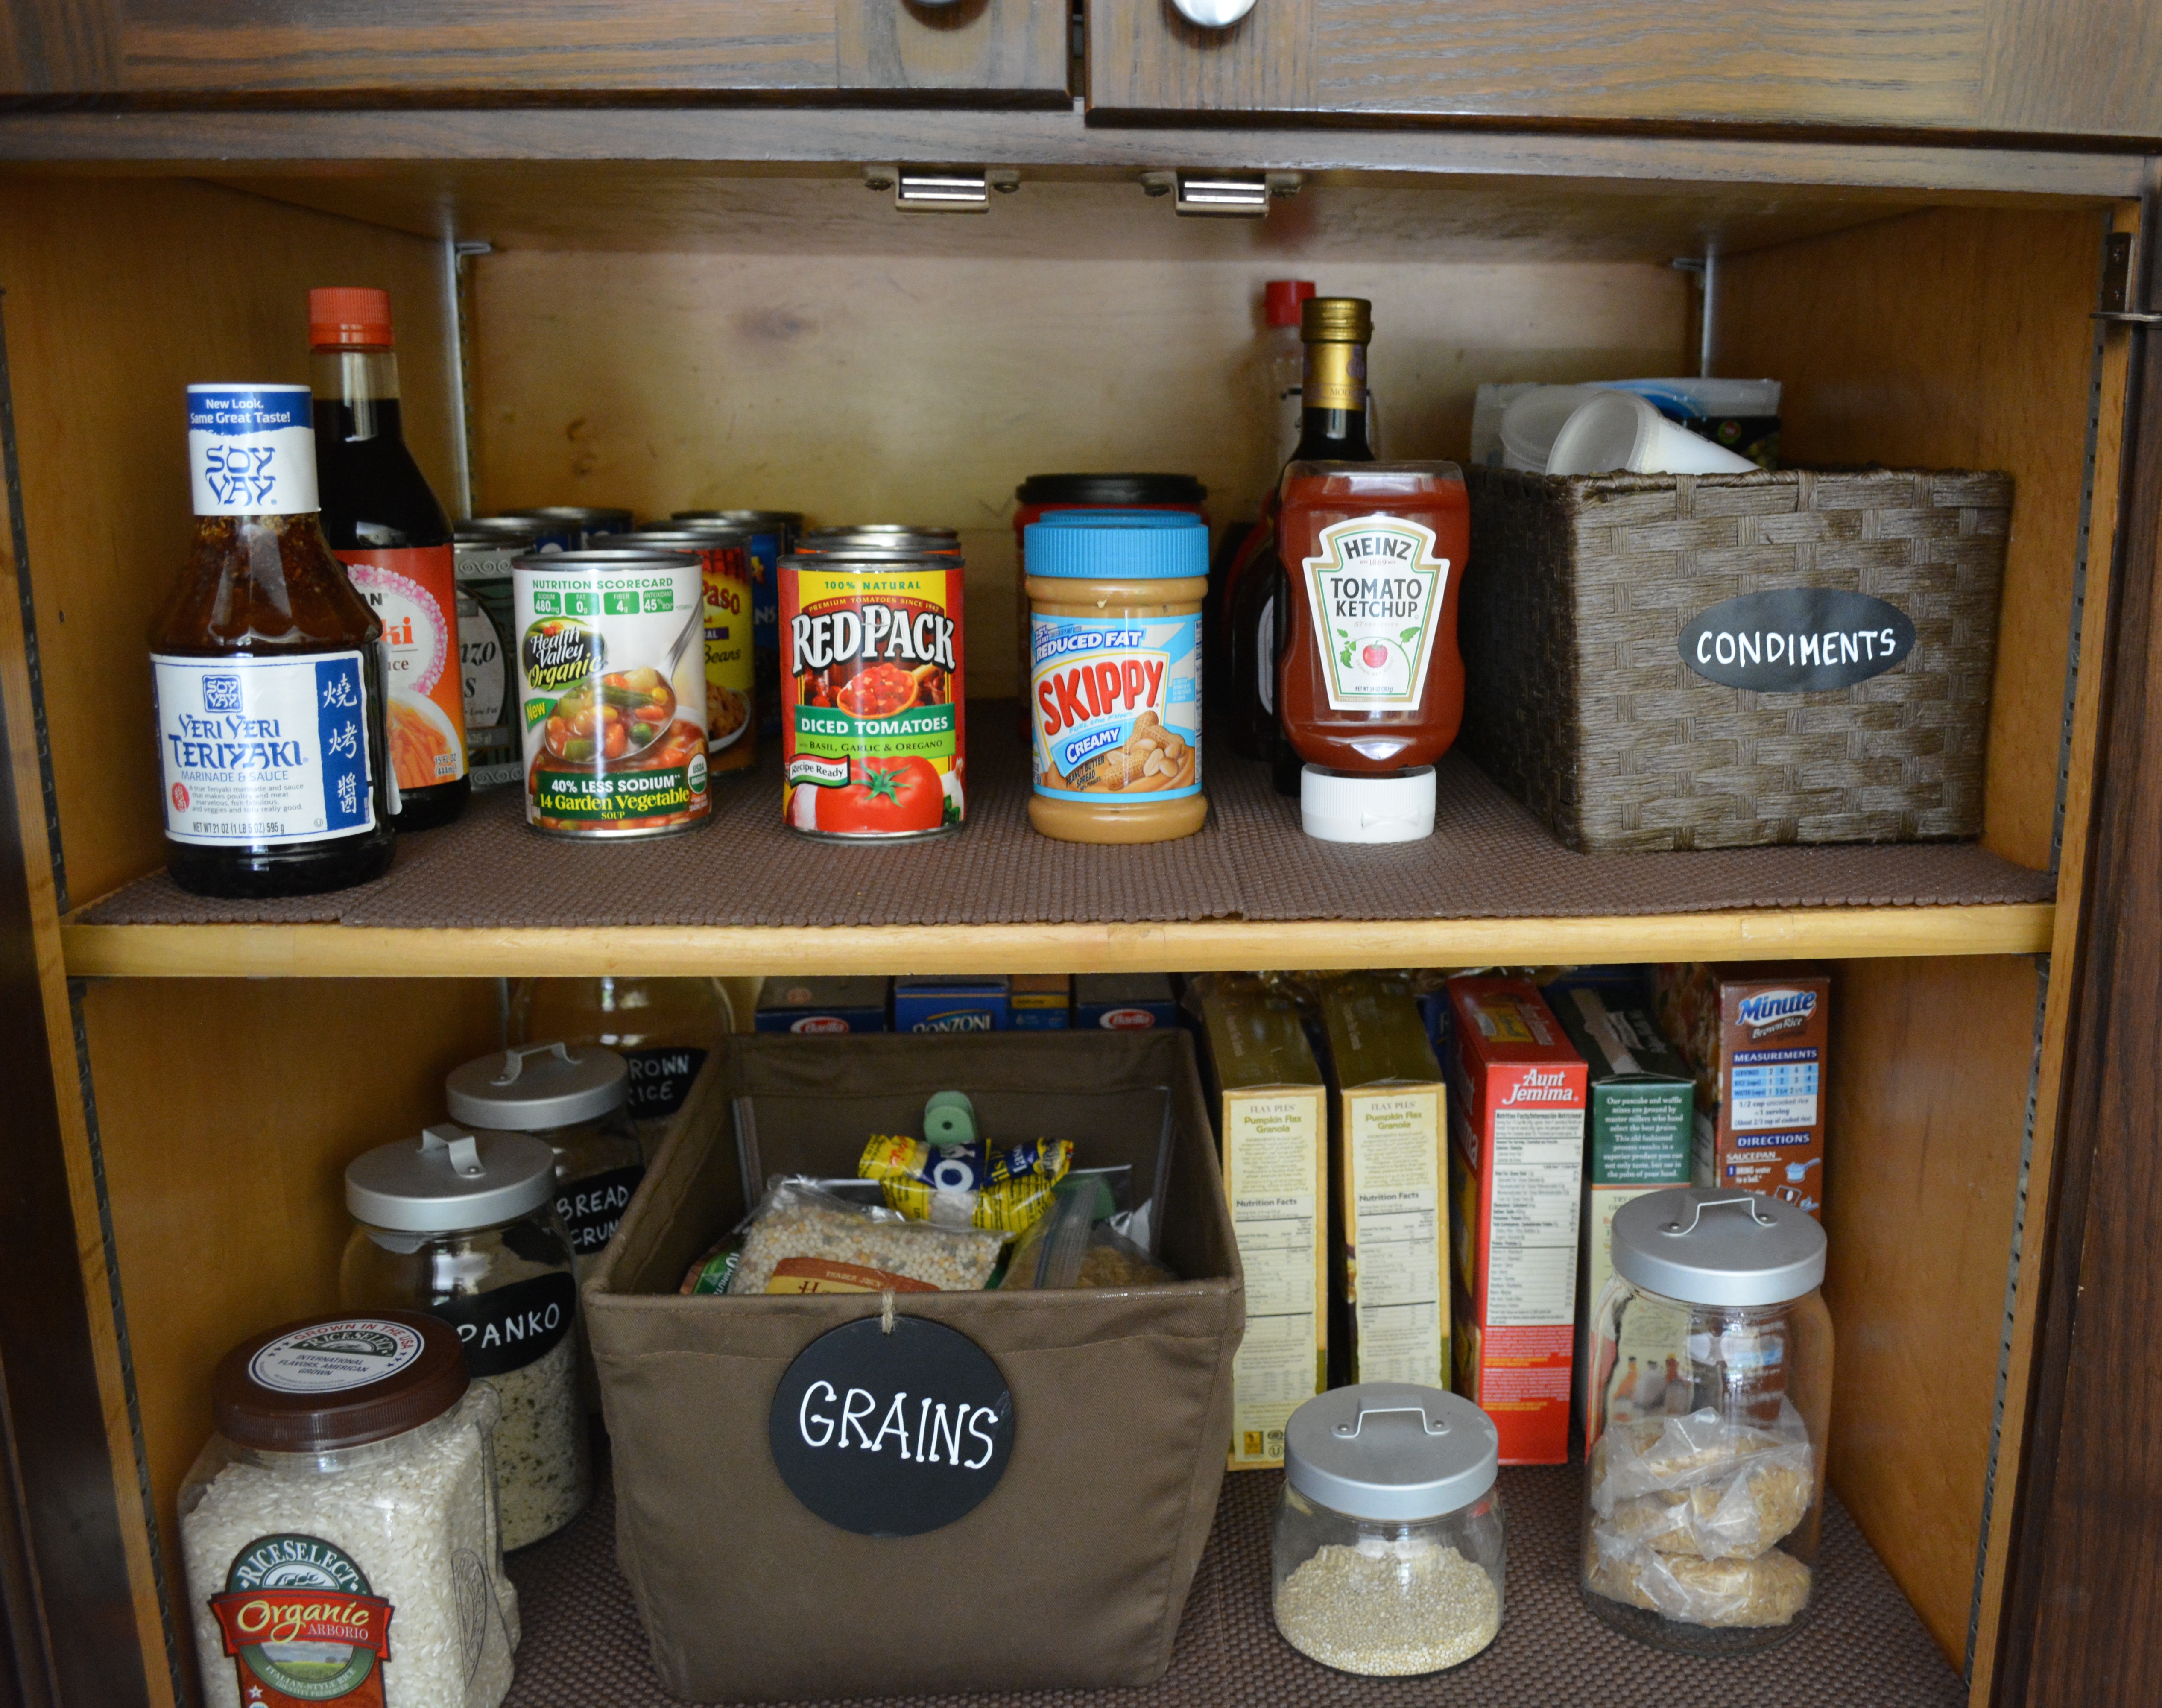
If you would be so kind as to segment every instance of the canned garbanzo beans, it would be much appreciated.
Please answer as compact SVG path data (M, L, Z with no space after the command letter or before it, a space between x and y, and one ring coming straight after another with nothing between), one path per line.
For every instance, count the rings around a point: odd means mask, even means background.
M603 838L643 836L684 828L709 814L702 567L697 556L649 547L618 546L521 556L514 567L514 589L528 822L538 829L561 835Z
M780 566L785 822L807 834L849 840L917 838L958 828L965 814L963 565L956 556L922 556L861 547L791 556Z

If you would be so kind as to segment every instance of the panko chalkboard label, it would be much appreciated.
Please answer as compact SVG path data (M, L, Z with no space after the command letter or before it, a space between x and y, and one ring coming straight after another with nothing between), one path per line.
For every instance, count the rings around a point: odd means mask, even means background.
M888 1333L877 1315L851 1322L818 1338L798 1355L780 1382L769 1416L771 1448L779 1474L807 1508L838 1528L870 1536L908 1536L937 1529L965 1516L986 1497L1001 1478L1013 1445L1015 1422L1012 1398L995 1362L968 1337L941 1324L906 1315L894 1317Z
M456 1327L471 1376L497 1376L532 1364L549 1352L571 1331L577 1305L576 1282L568 1272L556 1272L532 1277L482 1293L455 1295L429 1305L429 1313Z
M1707 609L1685 622L1679 635L1679 656L1690 670L1709 680L1730 687L1769 694L1822 692L1847 687L1894 668L1909 655L1915 643L1915 627L1905 613L1882 599L1851 591L1825 588L1781 588L1742 595Z

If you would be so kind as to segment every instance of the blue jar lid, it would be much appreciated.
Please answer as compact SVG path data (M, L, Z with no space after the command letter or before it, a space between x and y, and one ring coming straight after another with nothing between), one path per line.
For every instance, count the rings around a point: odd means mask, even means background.
M1147 509L1091 509L1054 512L1024 530L1026 572L1031 576L1112 581L1204 577L1208 572L1209 537L1207 525L1190 513Z

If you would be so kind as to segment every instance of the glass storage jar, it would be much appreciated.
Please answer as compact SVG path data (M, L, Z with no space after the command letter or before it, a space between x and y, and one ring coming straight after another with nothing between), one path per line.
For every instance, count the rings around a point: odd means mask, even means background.
M305 1319L255 1336L227 1354L212 1378L216 1430L183 1481L175 1505L204 1701L212 1708L336 1697L457 1708L496 1708L508 1693L519 1629L516 1591L503 1569L489 1456L497 1397L468 1379L455 1335L442 1323L416 1313Z
M545 979L520 980L514 993L511 1037L525 1043L562 1040L575 1047L592 1042L614 1050L624 1058L629 1073L625 1111L649 1162L655 1157L712 1047L734 1029L738 1000L728 981L714 977L648 978L602 974L588 979ZM755 986L736 985L746 1008L755 1000Z
M504 1548L517 1549L553 1533L577 1515L590 1497L591 1476L586 1407L580 1394L578 1361L582 1345L569 1243L553 1206L554 1157L547 1143L530 1136L437 1126L412 1141L379 1147L355 1159L346 1170L347 1205L357 1221L341 1266L341 1300L348 1310L403 1307L425 1311L455 1327L472 1377L495 1392L503 1410L495 1434L495 1469Z
M1310 1658L1344 1672L1376 1677L1428 1674L1456 1666L1485 1649L1499 1632L1506 1564L1502 1514L1496 1480L1500 1439L1492 1422L1471 1401L1419 1385L1372 1382L1336 1389L1305 1402L1292 1413L1285 1430L1285 1479L1274 1530L1272 1586L1275 1622L1287 1641Z
M578 1279L610 1239L645 1173L645 1152L626 1112L631 1078L624 1056L598 1044L557 1042L520 1045L462 1063L446 1078L446 1106L452 1120L490 1131L525 1132L548 1143L554 1154L556 1212L568 1236Z
M1595 1387L1587 1448L1581 1592L1591 1610L1612 1627L1652 1645L1685 1653L1721 1655L1757 1652L1781 1643L1804 1623L1815 1596L1833 1352L1832 1325L1819 1291L1826 1261L1824 1230L1805 1209L1761 1194L1680 1187L1648 1194L1622 1207L1611 1224L1613 1275L1596 1307L1591 1355ZM1654 1405L1649 1383L1628 1371L1665 1371Z

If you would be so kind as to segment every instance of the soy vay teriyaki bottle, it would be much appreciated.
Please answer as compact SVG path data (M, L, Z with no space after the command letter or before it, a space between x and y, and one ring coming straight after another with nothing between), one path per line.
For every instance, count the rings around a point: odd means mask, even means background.
M188 389L189 459L198 531L188 562L153 632L151 649L169 873L183 890L212 896L258 898L313 894L367 881L387 870L392 850L379 625L326 543L319 522L310 392L300 386L199 384Z
M400 832L433 828L457 817L470 798L452 529L404 440L389 295L375 288L333 287L311 290L308 299L317 460L324 534L383 625L388 696L385 728L394 777L394 823Z

